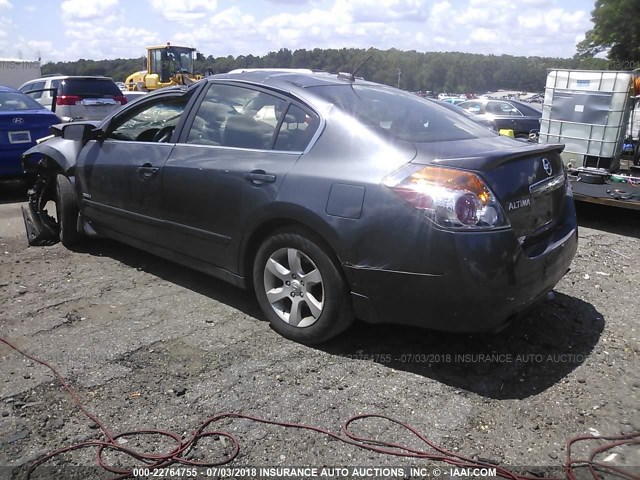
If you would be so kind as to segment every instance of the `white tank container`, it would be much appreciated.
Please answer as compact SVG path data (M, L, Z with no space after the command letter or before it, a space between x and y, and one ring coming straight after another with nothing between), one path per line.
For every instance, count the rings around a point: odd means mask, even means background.
M539 141L543 143L565 143L563 158L565 164L575 167L584 166L602 168L612 171L618 170L623 141L627 130L632 101L634 73L623 71L549 70L547 78L543 108Z

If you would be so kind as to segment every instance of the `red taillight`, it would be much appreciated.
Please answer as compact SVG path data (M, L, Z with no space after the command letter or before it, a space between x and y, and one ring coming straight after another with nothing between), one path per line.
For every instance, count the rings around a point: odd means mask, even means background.
M127 103L127 100L125 96L116 96L112 98L121 105L123 105Z
M75 105L80 102L82 101L82 97L78 96L68 95L61 95L57 97L56 101L56 105L61 106L65 105L63 106Z

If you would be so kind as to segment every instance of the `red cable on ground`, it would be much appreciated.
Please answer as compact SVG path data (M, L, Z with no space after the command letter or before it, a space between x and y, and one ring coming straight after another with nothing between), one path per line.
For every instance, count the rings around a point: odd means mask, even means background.
M223 413L209 417L191 435L188 439L183 441L180 435L173 432L152 429L146 430L137 430L114 434L93 414L86 409L73 389L52 365L20 349L8 340L0 337L0 342L33 361L46 367L50 370L69 394L77 407L102 430L107 440L89 440L55 450L34 462L27 471L27 480L38 466L63 453L85 448L96 448L97 464L105 470L118 475L114 480L124 479L133 477L133 470L117 468L106 464L103 455L106 449L125 454L142 463L143 467L149 469L170 467L173 463L197 467L208 467L224 465L234 460L240 452L240 441L231 433L220 431L206 431L209 425L226 418L245 419L264 424L310 431L322 434L345 443L364 449L386 455L443 462L459 468L494 468L498 477L514 480L539 480L540 477L520 475L505 468L486 461L476 460L448 450L432 442L411 425L384 415L374 414L364 414L349 418L343 425L341 435L310 425L269 420L242 413ZM640 475L636 475L617 467L604 464L595 460L596 456L618 446L640 445L640 432L633 432L626 435L616 436L582 436L573 438L568 441L564 469L567 480L577 480L574 468L587 467L595 480L600 480L599 474L604 472L628 480L640 480ZM430 447L431 451L416 449L403 444L390 442L359 436L350 430L351 424L363 419L378 419L388 421L404 428ZM231 453L221 460L212 462L203 462L187 459L183 455L203 438L213 436L224 437L230 440L232 447ZM118 443L118 439L137 435L160 435L174 440L176 445L171 451L163 454L142 453L126 447ZM610 442L592 450L588 460L572 460L571 455L571 447L579 441L606 440ZM548 480L565 480L560 478L544 477Z

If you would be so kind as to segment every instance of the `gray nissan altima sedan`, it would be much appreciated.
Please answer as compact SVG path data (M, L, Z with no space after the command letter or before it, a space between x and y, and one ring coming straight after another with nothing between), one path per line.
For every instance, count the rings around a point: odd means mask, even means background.
M57 127L52 137L26 152L25 166L33 155L41 157L25 218L29 243L40 244L61 240L68 247L88 237L104 235L255 291L260 306L276 332L302 343L320 343L343 331L355 317L368 322L389 322L457 332L495 330L545 296L567 271L577 248L577 229L573 199L560 156L562 145L526 143L499 135L438 104L406 92L349 75L285 70L254 70L211 76L191 86L162 89L121 109L102 122L82 122ZM55 219L43 207L51 200L57 204Z

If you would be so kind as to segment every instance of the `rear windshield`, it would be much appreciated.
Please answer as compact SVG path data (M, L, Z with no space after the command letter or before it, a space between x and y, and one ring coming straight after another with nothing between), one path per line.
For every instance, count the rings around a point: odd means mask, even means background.
M341 110L358 119L360 123L379 133L390 136L398 140L414 143L421 143L443 141L454 141L493 136L493 132L486 128L445 107L421 98L416 95L389 87L388 86L354 85L325 85L309 87L309 91L328 101Z
M0 112L5 111L32 110L36 110L45 109L42 105L24 94L15 92L0 92Z
M110 98L122 95L121 91L111 79L85 78L71 78L62 81L60 86L59 95L73 95L88 98Z

